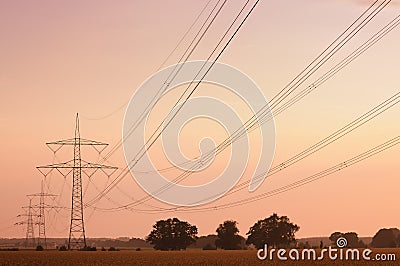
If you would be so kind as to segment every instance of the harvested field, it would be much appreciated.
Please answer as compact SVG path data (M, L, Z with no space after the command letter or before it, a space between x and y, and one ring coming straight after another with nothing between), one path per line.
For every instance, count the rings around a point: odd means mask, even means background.
M397 261L388 261L384 262L372 261L342 261L338 260L334 261L329 260L325 255L325 260L319 261L275 261L267 261L269 260L262 261L258 260L256 251L252 250L238 251L226 251L222 250L214 251L193 250L181 251L162 251L144 250L140 251L128 250L114 251L116 252L102 251L87 252L79 251L67 251L63 252L57 251L45 251L41 252L25 250L15 251L0 251L0 265L399 265L400 249L374 249L371 258L377 253L384 254L395 254Z

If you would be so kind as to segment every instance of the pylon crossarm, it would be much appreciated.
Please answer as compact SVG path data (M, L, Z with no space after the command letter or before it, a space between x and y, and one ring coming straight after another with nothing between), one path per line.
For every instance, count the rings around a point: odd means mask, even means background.
M42 169L55 169L76 168L76 166L74 166L74 162L75 161L72 160L62 163L53 164L35 167L39 170ZM82 164L80 167L81 168L97 168L114 169L118 169L118 167L111 166L107 165L100 164L87 162L88 161L81 160Z
M45 204L42 206L36 204L31 206L32 208L36 208L37 209L43 207L41 208L50 209L59 209L63 208L63 207L48 205L49 204Z
M30 194L26 196L31 197L35 197L39 196L50 197L54 197L59 196L55 194L43 193L36 193L34 194Z
M60 141L47 142L46 145L55 155L63 146L68 145L75 145L75 141L80 143L80 145L92 146L99 154L110 144L97 141L81 138L70 138L72 139L58 140Z
M110 144L97 141L81 138L69 138L71 139L59 140L60 141L47 142L46 145L74 145L76 140L77 141L81 144L79 145L86 145L103 146L107 146Z

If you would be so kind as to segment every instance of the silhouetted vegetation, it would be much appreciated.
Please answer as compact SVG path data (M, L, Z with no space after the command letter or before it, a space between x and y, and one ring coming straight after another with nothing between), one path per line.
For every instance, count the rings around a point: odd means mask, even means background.
M297 246L297 248L303 249L307 249L311 248L311 246L308 241L304 242L299 242Z
M196 237L196 242L195 242L189 246L188 245L188 249L191 248L201 248L201 249L207 245L215 246L215 242L218 237L216 236L218 235L211 234L206 236L201 236L197 238Z
M217 248L217 247L212 245L208 243L209 244L206 244L203 248L203 250L216 250Z
M400 230L396 228L392 228L388 229L384 228L378 231L373 238L371 244L372 247L379 248L392 248L400 246Z
M345 247L352 248L362 248L367 246L359 239L359 238L357 233L353 232L341 233L343 232L333 232L329 238L329 239L332 243L332 246L337 246L336 243L337 239L341 237L344 237L347 241L347 246Z
M181 221L176 218L171 219L157 221L155 225L153 225L153 229L146 239L149 242L154 245L154 249L161 250L180 250L185 249L191 244L195 242L197 237L197 227L191 225L185 221Z
M237 222L236 221L228 220L230 221L226 221L222 224L220 224L216 231L217 233L218 238L215 242L215 244L217 248L221 248L227 250L235 250L242 249L241 246L242 238L239 234L239 230L237 227Z
M0 251L19 251L19 248L0 248Z
M39 245L36 247L36 251L43 251L44 250L43 246Z
M81 249L79 250L84 251L97 251L97 248L95 247L87 246Z
M57 249L60 251L67 251L67 250L66 246L62 246Z
M247 234L248 238L246 242L248 245L252 244L259 249L264 247L264 243L275 248L280 247L289 247L291 244L296 242L295 237L295 233L299 230L299 226L290 222L289 218L286 216L279 216L275 213L268 218L263 219L265 220L260 220L252 226Z

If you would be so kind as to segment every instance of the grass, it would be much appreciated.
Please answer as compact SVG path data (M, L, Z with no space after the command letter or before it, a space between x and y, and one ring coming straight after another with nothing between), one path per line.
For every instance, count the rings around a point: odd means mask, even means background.
M283 262L273 261L261 261L257 259L256 251L252 250L234 251L226 251L222 250L214 251L193 250L181 251L162 251L144 250L140 251L130 250L123 250L115 252L101 251L90 252L74 251L69 251L63 252L52 250L39 252L31 250L9 251L4 251L0 252L0 265L100 265L305 265L399 265L400 255L400 249L374 249L373 254L379 253L396 254L397 262L359 261L330 261L327 257L322 261L287 261Z

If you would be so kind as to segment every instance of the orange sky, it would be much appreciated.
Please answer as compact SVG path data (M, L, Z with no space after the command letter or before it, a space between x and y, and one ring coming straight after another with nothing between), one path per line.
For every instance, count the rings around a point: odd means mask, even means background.
M126 103L144 80L155 72L207 1L120 1L114 4L108 1L58 2L42 0L33 2L19 1L0 1L0 125L3 139L0 166L0 214L0 237L23 237L25 227L10 226L21 219L15 217L24 211L20 208L28 203L26 194L39 192L41 176L35 166L70 160L73 151L67 149L54 157L43 143L73 137L75 112L80 112L82 137L108 142L113 146L121 137L124 107L109 117L102 118ZM400 183L398 162L400 147L394 148L352 167L296 190L241 207L200 213L171 213L149 214L126 211L107 213L85 209L87 237L108 236L126 236L145 237L156 220L176 216L198 226L200 235L214 233L217 225L227 219L237 219L242 235L259 219L267 217L273 212L288 216L300 226L299 237L312 236L326 236L335 231L355 231L364 236L373 235L380 227L400 227L400 213L395 210ZM239 69L251 77L269 100L349 25L372 1L341 0L323 1L261 1L261 2L220 60ZM400 55L398 48L400 33L398 28L332 79L276 119L276 152L274 164L280 163L320 140L399 91L398 74ZM317 172L350 158L399 134L400 130L400 110L397 106L345 137L303 161L266 180L255 195L289 183ZM191 59L205 59L242 3L230 0ZM399 13L399 5L394 1L336 57L326 70ZM192 138L200 139L213 129L213 125L194 125L182 134L181 144L188 156L196 156L198 145ZM130 177L126 177L119 188L112 191L109 196L118 203L126 203L146 195ZM70 212L60 210L60 214L48 213L48 236L67 237ZM60 206L70 206L70 179L54 174L48 180L53 193L60 194ZM84 198L90 200L108 179L100 175L93 178ZM247 190L210 204L220 204L251 196ZM108 162L122 168L126 165L120 148ZM185 48L180 47L166 65L175 63ZM103 199L97 207L114 207L113 203ZM83 155L95 161L97 155L90 151L83 151ZM169 207L153 199L149 205ZM235 99L227 95L225 100L235 106ZM307 84L319 77L320 71Z

